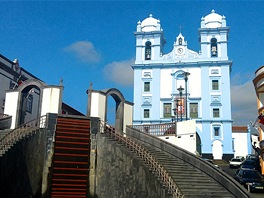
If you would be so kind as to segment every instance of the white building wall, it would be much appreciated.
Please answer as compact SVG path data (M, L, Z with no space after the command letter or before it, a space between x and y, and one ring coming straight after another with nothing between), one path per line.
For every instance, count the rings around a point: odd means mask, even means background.
M188 77L188 82L189 88L188 86L189 91L188 92L190 93L190 97L195 97L193 98L200 97L201 97L201 88L202 90L201 83L201 69L199 68L191 68L187 70L190 74L189 79Z
M60 108L61 96L61 92L60 88L44 88L43 91L42 105L41 110L41 116L46 115L48 113L59 113Z
M12 116L12 120L11 129L14 129L16 124L16 120L18 109L18 100L19 92L15 91L14 92L10 92L6 93L6 101L5 105L4 114L7 114Z
M185 89L183 91L183 96L184 96L186 88L185 87L185 83L184 79L177 80L177 83L174 76L171 75L176 72L172 69L168 69L164 68L165 69L161 69L160 84L160 98L169 98L171 97L171 93L174 86L175 92L180 86ZM201 97L201 69L199 68L188 68L187 70L190 74L189 78L188 76L188 82L187 87L188 95L190 92L190 97Z
M195 120L191 120L183 122L178 122L177 125L177 137L174 135L163 136L159 136L159 138L178 146L179 147L184 149L194 154L196 154L196 124Z
M172 82L172 78L171 73L172 75L172 70L170 69L161 69L160 74L161 72L160 76L160 79L167 79L165 80L160 80L160 98L171 98Z
M92 92L91 95L91 107L90 116L93 117L99 117L99 108L98 110L99 104L99 93L96 93Z
M234 154L235 158L237 156L242 156L246 157L246 155L250 153L248 147L248 134L244 132L244 133L233 132L232 135L232 136L234 143Z
M91 95L91 112L90 116L93 117L98 117L103 121L105 121L105 111L106 105L105 107L106 101L106 96L97 92L92 92Z
M124 133L127 125L132 125L132 121L133 117L132 114L133 116L133 105L125 103L124 104L124 116L123 125Z

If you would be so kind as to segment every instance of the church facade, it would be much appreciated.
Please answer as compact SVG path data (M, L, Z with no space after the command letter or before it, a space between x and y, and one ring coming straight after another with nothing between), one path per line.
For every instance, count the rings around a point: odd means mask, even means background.
M232 64L228 57L228 52L227 48L228 42L229 27L227 26L225 16L218 15L213 9L210 14L201 18L200 28L198 28L200 48L199 53L188 48L187 42L181 31L174 42L171 52L164 54L164 47L166 43L163 30L160 21L156 19L151 15L147 18L137 24L137 28L134 33L136 40L136 59L132 67L134 71L134 98L133 121L133 125L156 124L166 123L174 121L181 122L191 120L195 120L196 124L196 134L199 144L196 149L202 156L215 159L230 159L234 154L232 139L231 97L230 90L230 75Z

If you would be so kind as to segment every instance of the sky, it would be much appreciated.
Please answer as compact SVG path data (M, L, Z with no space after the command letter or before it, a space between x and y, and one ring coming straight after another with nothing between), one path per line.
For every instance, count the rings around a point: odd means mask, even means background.
M11 60L18 59L19 65L49 85L58 85L63 78L63 101L85 115L87 111L87 96L86 91L92 81L94 90L99 90L111 88L116 88L120 90L127 101L133 102L133 71L130 66L135 60L135 38L134 34L138 21L142 21L151 14L160 21L167 43L164 50L166 54L172 50L174 42L180 31L188 42L188 48L198 52L200 48L198 37L198 30L200 26L201 18L209 14L213 8L217 13L226 17L227 24L230 28L228 47L228 58L233 61L231 76L231 96L233 125L247 125L251 121L255 121L257 114L256 96L252 81L255 76L255 71L264 64L264 40L263 36L264 28L264 1L176 1L67 1L0 1L0 54ZM108 110L114 111L114 108Z

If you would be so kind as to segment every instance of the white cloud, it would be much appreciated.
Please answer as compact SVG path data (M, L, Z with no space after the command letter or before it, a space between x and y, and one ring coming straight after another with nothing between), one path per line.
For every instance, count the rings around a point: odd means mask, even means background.
M129 60L117 62L113 62L109 64L106 65L104 69L104 74L105 78L118 84L121 84L125 86L129 86L133 85L133 70L130 65L134 63L134 59Z
M255 120L257 116L257 102L255 90L251 79L243 84L237 85L238 84L232 85L231 86L231 97L232 113L232 117L234 122L233 125L245 125L249 124L250 121L255 121Z
M99 54L94 47L94 46L91 42L85 41L78 41L64 48L65 51L71 53L72 53L81 61L85 63L96 63L100 61L100 56Z

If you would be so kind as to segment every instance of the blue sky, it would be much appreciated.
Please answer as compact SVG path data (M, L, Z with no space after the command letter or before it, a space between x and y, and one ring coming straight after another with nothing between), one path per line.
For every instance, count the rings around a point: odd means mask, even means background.
M228 50L229 59L233 61L231 76L232 104L232 115L235 125L246 125L251 120L255 120L257 112L256 97L252 82L256 70L264 64L264 40L263 36L264 28L264 1L258 1L76 1L1 1L0 12L0 53L11 60L17 58L21 66L47 83L53 85L58 85L61 79L63 79L64 90L63 97L64 102L85 114L87 107L87 98L86 91L91 81L95 90L105 89L114 87L120 90L128 101L133 102L133 73L130 67L134 60L135 54L135 38L133 33L136 29L137 22L145 19L151 14L160 21L167 41L165 48L165 53L171 52L174 42L180 31L179 26L183 27L181 31L188 43L188 48L199 52L198 31L201 17L208 15L213 8L218 14L226 16L227 24L230 28Z

